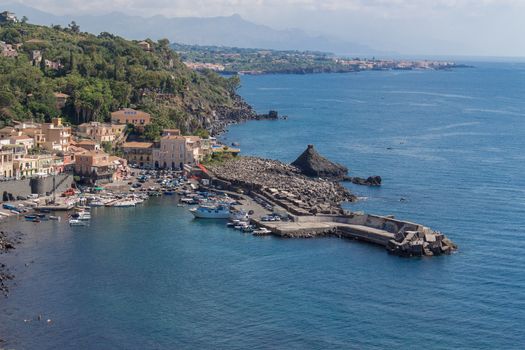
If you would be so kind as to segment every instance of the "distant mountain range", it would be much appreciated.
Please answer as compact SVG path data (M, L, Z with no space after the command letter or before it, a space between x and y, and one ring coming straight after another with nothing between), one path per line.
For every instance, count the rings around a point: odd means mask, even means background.
M157 16L145 18L115 12L103 15L75 15L59 16L17 3L3 5L0 9L12 11L20 18L24 16L29 18L30 23L46 25L54 24L65 25L74 20L80 26L81 30L97 34L101 32L108 32L119 35L128 39L139 39L150 38L156 40L162 38L167 38L172 42L197 45L210 45L249 48L259 48L283 50L301 50L330 52L343 55L379 55L383 53L364 45L348 42L325 36L312 36L299 29L278 30L248 21L237 15L222 17L184 17L168 18L161 16Z

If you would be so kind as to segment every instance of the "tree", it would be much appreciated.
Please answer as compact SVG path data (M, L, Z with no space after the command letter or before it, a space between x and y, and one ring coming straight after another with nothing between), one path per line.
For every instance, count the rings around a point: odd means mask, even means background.
M77 34L80 33L80 26L74 21L72 21L68 26L69 28L72 32Z
M72 50L70 50L69 55L69 73L73 72L74 71L76 67L75 64L74 55Z
M21 23L24 24L26 24L28 22L28 18L27 16L23 16L21 19Z

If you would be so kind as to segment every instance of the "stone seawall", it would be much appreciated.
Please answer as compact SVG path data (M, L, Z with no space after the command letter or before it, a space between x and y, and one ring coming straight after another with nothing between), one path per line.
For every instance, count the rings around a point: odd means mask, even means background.
M34 179L31 187L31 179L0 182L0 200L1 202L3 192L11 193L14 197L19 196L26 196L35 193L41 195L43 195L53 190L53 176L49 176L38 180L36 184ZM57 194L61 193L70 188L73 181L73 175L64 173L57 175L55 180L57 188Z

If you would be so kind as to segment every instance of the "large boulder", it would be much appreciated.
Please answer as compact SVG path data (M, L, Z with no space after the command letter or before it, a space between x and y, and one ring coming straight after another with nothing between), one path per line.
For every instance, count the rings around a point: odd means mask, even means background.
M348 174L348 168L342 165L333 162L320 155L315 149L313 145L308 145L307 149L291 164L298 168L304 175L312 177L331 178L342 178Z

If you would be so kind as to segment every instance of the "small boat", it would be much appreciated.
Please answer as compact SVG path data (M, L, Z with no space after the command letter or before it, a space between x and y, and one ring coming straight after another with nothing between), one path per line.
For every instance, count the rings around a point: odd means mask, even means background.
M222 205L216 206L198 206L200 207L190 209L190 211L196 218L217 219L228 219L230 215L230 210L226 207Z
M87 221L85 220L90 220L91 218L91 214L88 212L80 212L78 218L78 220Z
M105 203L100 200L96 200L89 203L90 207L101 207L105 205Z
M230 219L233 220L238 220L245 221L249 219L249 217L247 213L243 210L234 210L236 211L231 211L230 215Z
M89 222L76 219L70 219L69 221L69 225L72 226L87 226Z
M136 203L134 201L128 200L123 200L125 201L120 201L113 204L113 207L135 207Z
M272 232L266 228L264 227L258 229L253 231L252 234L255 236L266 236L271 234Z
M61 221L61 217L58 216L54 216L50 215L49 218L50 220L57 221Z
M25 215L24 218L27 219L32 220L37 218L37 216L35 215Z

